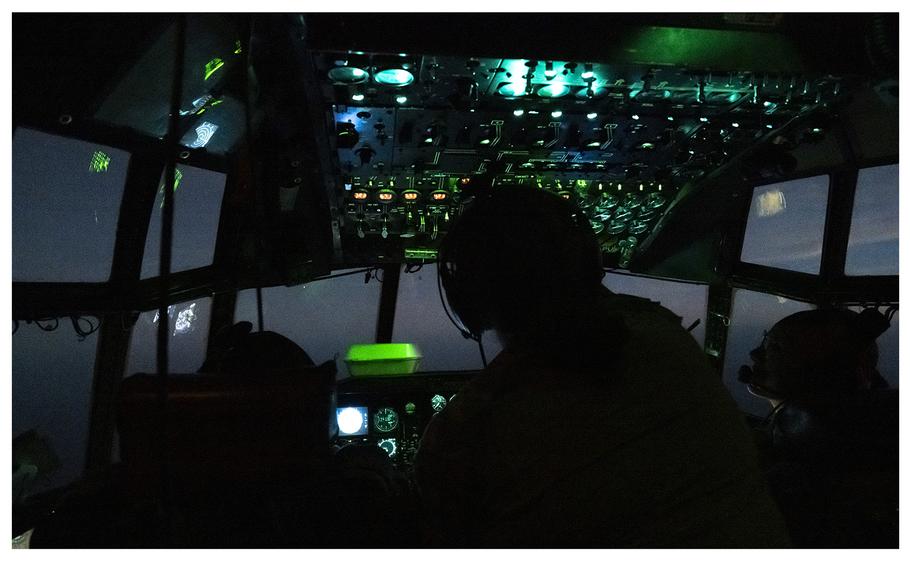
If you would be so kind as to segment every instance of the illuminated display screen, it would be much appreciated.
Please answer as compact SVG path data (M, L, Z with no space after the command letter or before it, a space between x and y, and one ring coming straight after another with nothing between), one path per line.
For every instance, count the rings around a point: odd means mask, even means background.
M367 407L344 407L336 409L336 417L340 435L345 436L353 436L366 435L368 431L368 411Z
M365 192L355 192L352 197L356 200L366 200L368 196L369 195Z
M443 192L432 193L432 199L436 201L441 201L446 199L447 198L447 194Z
M416 200L418 197L418 193L416 192L404 192L403 196L405 200Z
M394 194L390 192L382 192L378 194L378 199L381 201L390 201L394 199Z

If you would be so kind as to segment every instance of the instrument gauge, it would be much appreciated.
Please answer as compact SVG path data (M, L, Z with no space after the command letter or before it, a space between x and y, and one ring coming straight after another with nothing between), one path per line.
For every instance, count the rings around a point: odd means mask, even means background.
M443 395L437 394L431 398L431 405L434 411L438 412L443 410L447 406L447 400Z
M378 409L373 418L373 425L378 431L386 433L394 430L398 425L399 419L397 412L393 409L388 407Z
M397 452L397 443L396 439L392 438L386 438L380 440L377 445L388 454L389 457L394 457Z

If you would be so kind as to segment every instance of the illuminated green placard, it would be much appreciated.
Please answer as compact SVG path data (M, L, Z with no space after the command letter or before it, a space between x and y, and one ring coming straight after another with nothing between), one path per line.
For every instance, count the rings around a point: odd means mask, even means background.
M175 193L182 179L183 175L179 169L175 169L173 190ZM158 207L163 208L164 202L163 196L164 192L164 183L163 181L159 188L159 195L162 197L160 206Z
M111 160L110 156L101 151L95 151L93 155L89 166L89 170L96 173L102 173L108 170Z
M234 55L238 55L242 53L242 45L240 40L236 40L235 43Z
M224 61L219 58L214 58L205 65L204 80L208 80L214 73L224 65Z

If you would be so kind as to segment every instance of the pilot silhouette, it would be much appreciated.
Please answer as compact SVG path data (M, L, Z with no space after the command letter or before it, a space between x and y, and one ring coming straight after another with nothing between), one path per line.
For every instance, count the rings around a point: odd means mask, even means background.
M496 547L777 547L789 545L783 522L762 480L753 443L742 418L694 339L680 325L680 317L648 299L610 293L603 285L599 246L588 222L568 202L543 190L475 187L476 195L445 238L440 249L439 273L448 301L471 337L493 329L503 341L504 349L428 426L416 457L414 473L423 508L426 543L433 545Z

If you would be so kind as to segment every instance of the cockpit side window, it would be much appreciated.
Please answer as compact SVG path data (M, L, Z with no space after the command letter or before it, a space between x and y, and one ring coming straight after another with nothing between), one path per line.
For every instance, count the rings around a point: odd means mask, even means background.
M14 281L31 282L103 282L109 280L119 214L130 158L130 153L115 148L67 138L19 127L14 133L12 147L12 269Z
M13 499L17 499L70 483L82 475L85 461L94 370L99 334L93 333L81 338L70 324L70 319L60 317L32 323L20 322L12 338L12 432L14 443Z
M767 400L757 398L747 391L746 385L738 381L737 374L740 366L751 364L750 352L761 344L765 332L781 319L796 312L812 309L813 305L779 296L743 289L734 289L731 314L724 359L723 382L742 411L755 416L764 417L770 412Z
M860 169L857 179L845 268L845 274L849 276L884 275L898 275L898 184L899 164Z
M168 310L169 318L168 365L170 373L196 373L205 359L212 302L210 298L201 298L195 300L170 306ZM127 364L127 376L137 373L155 373L157 369L156 359L157 345L158 311L154 310L141 313L133 328Z
M749 212L741 255L741 261L764 266L817 275L820 270L828 197L829 175L811 177L755 187Z
M172 261L171 272L178 272L206 266L212 264L226 178L226 174L178 164L174 184L174 213ZM159 276L160 247L162 212L164 193L164 173L162 175L151 215L141 270L141 279Z
M643 297L656 301L682 318L682 324L686 329L699 322L692 330L692 335L700 345L704 346L708 293L708 285L637 276L618 272L608 272L603 279L603 284L612 292Z
M278 286L262 289L264 330L276 332L289 338L305 350L317 365L339 355L339 376L345 376L346 370L340 360L344 358L349 345L355 343L374 343L382 283L371 276L369 283L365 283L365 273L360 273L323 280L317 280L291 287ZM258 331L258 319L256 289L249 289L238 292L235 311L235 321L248 321L253 323L253 329ZM355 269L333 271L332 276L351 272Z

